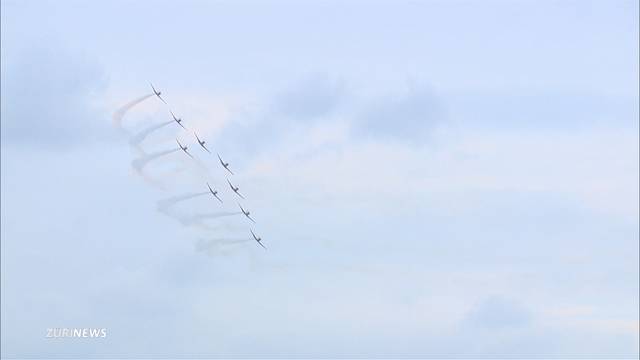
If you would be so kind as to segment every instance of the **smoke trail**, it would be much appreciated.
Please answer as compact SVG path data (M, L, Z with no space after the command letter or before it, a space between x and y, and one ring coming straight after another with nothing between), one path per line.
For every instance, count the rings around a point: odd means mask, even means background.
M221 224L212 225L206 224L202 222L197 223L193 224L194 226L210 232L223 231L235 231L246 230L246 228L241 226L223 223Z
M183 201L204 195L209 194L207 190L206 192L192 193L173 197L161 200L157 202L157 210L164 213L168 212L169 208L182 201Z
M127 134L129 133L122 128L122 121L124 116L131 108L145 100L154 95L155 94L149 94L143 96L128 103L123 106L114 112L112 119L113 126Z
M230 216L239 215L243 213L239 211L219 211L221 212L210 213L198 214L192 215L186 219L188 220L186 221L192 221L197 222L208 219L215 219L228 216Z
M214 219L242 214L242 212L217 212L213 213L209 213L197 214L185 217L182 222L184 226L188 226L194 224L202 224L203 220L210 219Z
M199 238L195 245L195 250L198 252L207 252L210 256L218 254L223 255L228 254L228 252L224 250L236 245L252 241L251 239L243 238L237 238L233 239L227 238L215 238L207 240L200 239Z
M224 244L222 245L231 244L236 244L249 242L253 240L246 238L213 238L208 240L199 239L196 245L198 251L205 250L210 247L214 244Z
M211 230L215 230L222 227L212 227L203 222L208 219L214 219L224 217L232 216L242 214L241 212L221 212L200 214L190 215L181 213L177 211L172 211L171 206L167 206L167 202L162 204L158 204L157 208L159 212L176 220L186 227L191 226L195 226L206 229Z
M204 223L203 220L235 215L241 214L241 212L220 212L189 215L180 213L176 211L172 211L172 207L178 203L184 201L197 197L209 194L209 192L202 192L198 193L192 193L173 197L161 200L157 202L157 210L165 215L173 218L180 222L184 226L191 226L193 225L214 231L217 227L211 227Z
M180 150L179 148L175 148L177 149L172 149L161 151L154 153L150 154L146 154L139 158L133 160L131 164L135 171L142 177L146 177L143 171L144 167L150 162L156 159Z
M161 128L174 122L173 120L169 120L169 121L154 125L145 129L134 135L130 137L129 144L134 147L138 148L138 145L149 135L155 131L160 129Z

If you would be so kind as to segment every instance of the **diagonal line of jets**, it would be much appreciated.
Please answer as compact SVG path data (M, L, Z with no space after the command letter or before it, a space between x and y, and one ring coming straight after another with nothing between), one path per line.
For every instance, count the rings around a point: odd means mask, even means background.
M216 153L220 163L224 169L232 175L235 175L230 168L230 164L224 161L220 155L221 154ZM250 215L251 213L238 202L238 205L243 215L248 219L255 224L255 220ZM231 181L227 178L227 181L232 191L240 198L244 200L245 198L239 191L239 187L233 185ZM205 145L206 141L202 140L194 130L194 135L198 143L207 153L211 154L211 152ZM188 145L182 145L178 139L176 139L179 149L191 158L195 158L188 150ZM224 201L218 196L218 190L212 188L210 184L206 182L206 185L210 193L221 203ZM188 130L182 123L184 119L177 117L170 109L170 113L174 121L186 131ZM150 84L154 95L165 104L169 105L161 96L162 93L155 88L151 82ZM250 229L251 236L258 244L266 250L266 248L262 243L262 238L258 236Z

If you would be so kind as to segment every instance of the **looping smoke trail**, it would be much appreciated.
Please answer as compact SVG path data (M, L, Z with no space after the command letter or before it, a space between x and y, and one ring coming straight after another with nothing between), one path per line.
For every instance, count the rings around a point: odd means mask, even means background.
M122 121L124 116L131 108L145 100L154 95L155 94L148 94L132 101L126 104L114 112L112 120L113 125L119 130L124 132L124 133L128 134L128 132L122 128Z
M194 224L198 224L203 222L203 220L210 219L214 219L218 218L231 216L238 215L242 214L242 212L215 212L217 213L212 213L198 214L192 215L185 218L184 219L183 225L188 226Z
M172 149L161 151L143 156L139 158L133 160L131 164L138 174L144 177L143 170L146 165L150 162L156 159L180 150L179 148L175 149Z
M218 253L224 253L221 248L225 247L229 247L240 244L252 241L251 239L243 238L215 238L207 240L200 239L196 242L195 247L197 252L207 252L211 255Z
M146 137L155 131L174 122L173 120L170 120L165 122L151 126L141 131L135 135L130 137L129 144L141 150L138 146Z
M245 228L236 225L226 224L210 225L203 222L197 222L199 223L194 223L193 226L201 229L206 230L209 232L224 231L236 231L245 230Z
M157 207L158 211L163 212L163 213L169 210L169 208L182 201L205 195L210 193L206 190L205 192L193 193L177 196L161 200L157 202Z
M207 225L202 221L206 219L213 219L228 216L238 215L242 212L219 212L190 215L182 214L172 210L173 206L180 202L197 197L209 194L209 192L202 192L200 193L192 193L161 200L157 202L157 210L162 213L177 220L184 226L191 226L193 225L207 228Z
M188 215L179 213L168 208L162 208L157 210L169 217L173 218L179 222L185 227L192 226L198 226L203 228L207 228L207 225L202 221L208 219L214 219L224 217L232 216L241 214L241 212L223 212L204 214ZM212 231L216 228L211 228Z

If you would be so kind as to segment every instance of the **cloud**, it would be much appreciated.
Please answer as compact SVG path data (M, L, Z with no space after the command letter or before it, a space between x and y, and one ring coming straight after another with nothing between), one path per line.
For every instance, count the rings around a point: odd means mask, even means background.
M313 73L299 81L277 95L272 106L274 114L283 115L289 118L294 122L298 121L303 122L316 120L321 117L329 115L338 109L340 105L345 102L347 95L344 82L332 78L325 73Z
M467 315L463 324L483 329L495 329L518 328L527 327L531 322L531 314L519 303L511 299L507 299L499 296L493 296L484 300L478 304Z
M7 63L6 68L3 67L2 82L3 103L2 112L2 142L49 148L64 148L111 136L108 121L99 107L99 95L103 93L106 85L105 75L99 67L86 58L78 54L66 52L62 49L50 47L40 47L27 50L14 57L3 58Z
M355 120L353 126L353 135L385 141L390 141L418 145L427 141L438 125L442 124L445 118L443 105L432 91L424 85L418 85L412 84L404 94L386 96L372 101L369 106L365 108Z
M446 97L448 114L457 120L455 124L469 128L495 129L503 131L507 129L519 131L528 130L534 131L544 129L554 131L571 131L588 129L594 126L613 128L618 127L637 128L637 120L639 116L638 101L637 97L617 97L600 95L568 94L559 93L552 91L544 93L472 93L452 94Z

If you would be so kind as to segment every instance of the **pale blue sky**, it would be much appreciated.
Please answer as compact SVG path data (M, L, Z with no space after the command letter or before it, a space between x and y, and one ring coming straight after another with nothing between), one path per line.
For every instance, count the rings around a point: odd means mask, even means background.
M12 1L2 0L2 344L2 357L262 357L637 357L639 324L638 1L316 1L201 1ZM224 206L202 196L177 205L183 220L194 214L236 210L216 158L190 146L202 166L195 165L179 153L168 155L146 169L161 188L135 175L130 163L138 156L112 124L112 114L124 104L149 93L148 80L161 89L171 109L231 163L236 173L231 180L240 185L268 252L249 241L213 248L221 241L247 240L249 224L236 216L208 219L209 229L182 223L156 209L162 199L206 190L206 180L223 190ZM152 97L127 112L122 125L133 133L170 119L166 106ZM168 125L149 136L142 145L148 153L174 147L176 136L192 146L192 135ZM46 339L47 327L107 327L107 339Z

